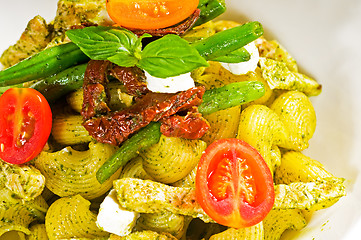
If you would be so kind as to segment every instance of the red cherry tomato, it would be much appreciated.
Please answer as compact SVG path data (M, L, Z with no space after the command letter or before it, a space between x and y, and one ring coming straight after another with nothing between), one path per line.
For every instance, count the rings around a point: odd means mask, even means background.
M168 27L178 23L190 16L197 8L199 0L165 0L161 1L157 0L107 0L106 7L107 5L107 11L110 17L117 25L128 28L147 29L155 29Z
M266 163L258 151L244 141L237 139L223 139L214 142L206 149L199 162L196 178L196 192L197 200L205 212L214 220L220 224L235 228L240 228L252 226L262 221L272 208L274 203L274 188L272 175Z
M0 98L0 158L8 163L17 164L22 164L32 159L41 152L50 134L52 125L52 115L50 107L46 99L36 90L28 88L10 88Z

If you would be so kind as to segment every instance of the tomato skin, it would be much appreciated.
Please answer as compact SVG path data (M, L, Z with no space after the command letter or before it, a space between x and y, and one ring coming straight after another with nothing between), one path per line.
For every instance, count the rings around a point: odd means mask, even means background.
M165 0L161 1L157 0L107 0L106 7L107 5L107 11L111 19L118 25L122 27L140 29L155 29L169 27L182 21L192 14L196 9L199 3L199 0Z
M21 164L29 161L39 154L42 150L47 141L51 131L52 123L52 113L49 104L43 95L34 89L26 88L9 88L0 98L0 158L5 161L12 164Z
M201 158L198 167L196 177L196 192L197 200L205 212L214 220L218 223L227 226L235 228L240 228L252 226L263 220L264 218L273 207L275 195L272 175L266 163L258 151L244 141L237 139L221 139L208 146Z

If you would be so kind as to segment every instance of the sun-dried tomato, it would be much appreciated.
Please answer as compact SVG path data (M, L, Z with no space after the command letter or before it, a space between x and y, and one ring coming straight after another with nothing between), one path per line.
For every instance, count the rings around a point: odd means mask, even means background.
M146 86L144 72L136 67L120 67L107 61L91 60L88 64L84 77L83 92L83 105L81 113L84 120L83 125L92 137L100 142L118 145L128 138L131 134L153 121L158 121L165 118L163 129L166 134L188 138L197 138L205 133L209 127L206 121L192 108L199 105L202 101L202 97L205 91L205 87L196 87L175 94L150 92ZM127 109L116 112L111 112L107 104L109 99L107 88L108 80L108 75L115 77L124 84L128 94L136 96L134 105ZM189 114L184 118L179 116L169 117L179 112L186 112L191 110Z
M108 80L108 75L111 75L124 84L128 94L138 97L149 91L146 86L145 81L145 75L143 71L137 67L120 67L108 61L92 60L88 63L84 77L83 90L83 104L81 113L85 121L95 116L105 114L111 111L108 106L109 96L107 88Z
M202 137L206 133L210 127L209 123L207 122L197 110L196 107L194 111L189 111L186 116L174 115L167 118L162 119L161 122L162 123L160 129L163 135L170 137L179 137L187 139L198 139Z
M180 111L186 111L200 104L202 100L202 97L205 91L205 87L195 87L188 90L174 94L149 92L141 99L131 107L122 111L114 112L104 116L91 118L83 123L83 125L88 131L91 136L100 142L118 145L128 138L131 134L147 125L152 121L157 121L175 114Z
M106 87L108 83L107 74L109 67L112 64L108 61L101 61L91 60L88 64L84 75L83 92L83 104L81 114L84 119L88 119L96 115L108 113L110 110L108 106L107 107L108 97Z
M149 91L145 82L146 77L144 73L140 68L136 67L123 67L115 65L110 69L110 75L118 79L119 81L123 83L125 87L128 94L138 97L148 92L150 92Z

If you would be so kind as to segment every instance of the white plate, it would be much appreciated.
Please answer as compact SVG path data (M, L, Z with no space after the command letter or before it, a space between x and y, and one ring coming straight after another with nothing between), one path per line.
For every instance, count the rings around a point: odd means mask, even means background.
M241 21L250 21L257 20L263 24L266 38L279 40L297 60L301 70L319 81L323 86L323 92L320 96L312 98L316 111L318 120L316 132L306 153L307 155L324 163L329 170L337 176L346 178L348 195L330 208L317 213L306 228L295 236L289 236L289 239L320 239L337 240L344 239L351 240L361 236L361 187L360 183L361 163L361 114L361 77L359 71L361 67L361 0L304 0L300 1L268 0L226 0L228 7L227 13L223 18ZM55 14L57 0L17 0L1 3L0 14L0 53L16 41L30 19L38 14L51 21Z

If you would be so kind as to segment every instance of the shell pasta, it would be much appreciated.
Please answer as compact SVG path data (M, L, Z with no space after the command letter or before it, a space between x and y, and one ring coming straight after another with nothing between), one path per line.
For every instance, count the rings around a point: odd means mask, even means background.
M96 218L96 214L90 211L90 202L79 195L73 195L75 196L61 198L53 203L49 209L46 217L45 224L47 233L50 240L55 239L83 238L88 239L97 239L105 238L109 236L109 234L101 230L97 227L95 222Z
M112 180L117 178L120 174L120 170L110 179L101 185L96 179L96 170L116 151L116 147L94 142L89 142L89 150L85 151L77 151L70 147L68 147L56 152L42 152L35 160L35 165L48 180L46 183L47 188L57 195L62 197L71 196L75 194L80 194L87 199L93 199L102 195L110 189L112 185Z
M166 137L162 135L159 142L155 145L142 152L140 155L143 161L143 168L152 178L160 182L167 183L173 183L185 177L197 164L202 153L206 147L206 143L200 140L195 140L191 141L186 139Z

